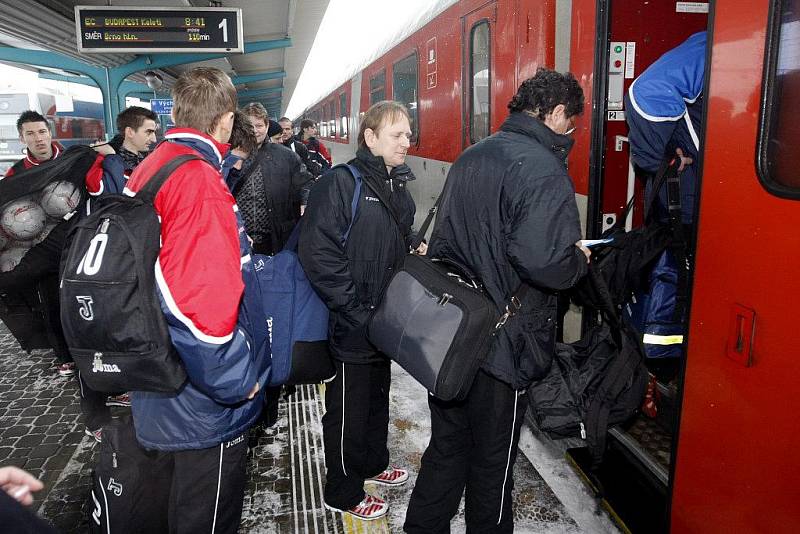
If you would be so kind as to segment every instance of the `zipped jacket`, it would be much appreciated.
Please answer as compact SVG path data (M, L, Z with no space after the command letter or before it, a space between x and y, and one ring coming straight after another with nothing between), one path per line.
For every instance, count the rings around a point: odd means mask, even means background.
M126 194L135 194L168 161L181 154L197 154L206 161L191 161L182 165L168 178L155 197L154 206L161 220L162 246L155 266L158 296L169 327L171 339L186 369L189 381L177 394L132 392L132 408L137 438L146 449L183 450L208 448L239 436L255 422L261 410L263 395L258 393L252 401L246 398L258 380L263 387L269 367L266 355L252 353L249 321L260 320L241 313L243 296L257 286L249 245L235 202L222 179L218 168L229 147L198 131L183 128L170 130L165 139L134 171L126 188Z
M275 254L282 249L300 217L299 208L303 195L303 188L313 179L298 155L282 144L266 142L255 155L255 161L242 173L233 188L233 194L241 210L247 232L255 242L261 242L262 236L270 235Z
M519 314L511 318L499 332L482 367L487 373L519 390L525 388L546 373L552 360L556 322L556 291L571 288L587 271L586 257L574 244L582 238L574 188L566 168L566 160L572 141L567 137L554 133L539 120L522 112L510 114L497 133L468 148L453 164L447 178L428 252L433 258L446 258L477 278L497 306L498 315L524 282L530 287Z
M407 189L407 182L415 178L405 164L394 168L389 174L382 158L372 155L368 149L361 148L350 163L360 170L364 179L354 218L351 213L355 180L346 168L336 167L322 176L311 191L307 208L302 220L298 254L303 267L311 283L330 310L329 336L333 357L351 363L366 363L383 358L366 339L366 324L374 309L381 299L390 279L408 252L416 205ZM374 192L378 187L398 213L399 224ZM344 236L352 219L352 227L345 243Z

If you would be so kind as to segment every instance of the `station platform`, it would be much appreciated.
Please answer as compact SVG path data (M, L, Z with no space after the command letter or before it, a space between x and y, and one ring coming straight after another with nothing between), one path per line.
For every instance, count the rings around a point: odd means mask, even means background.
M425 390L399 368L393 365L389 437L391 461L410 470L410 481L400 488L367 487L370 492L387 499L391 507L386 517L368 523L324 508L321 497L325 476L321 418L324 410L323 386L302 386L289 398L281 401L278 423L270 429L251 429L247 485L240 533L298 533L332 534L401 532L405 513L429 433L429 416ZM33 509L64 533L88 532L91 471L98 447L93 439L85 435L79 408L78 384L74 377L59 377L55 370L51 351L24 352L5 328L0 325L0 466L14 465L25 469L42 480L46 488L37 494ZM514 507L516 533L613 533L618 531L566 463L560 451L536 439L528 428L524 428L515 470ZM463 508L452 523L452 533L465 532ZM124 415L126 408L113 408L114 415Z

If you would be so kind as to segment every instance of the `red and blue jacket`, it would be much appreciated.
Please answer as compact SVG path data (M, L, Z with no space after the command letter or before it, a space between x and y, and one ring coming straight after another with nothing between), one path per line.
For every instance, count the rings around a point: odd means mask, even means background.
M155 266L157 290L173 343L185 366L188 377L186 385L176 394L132 392L132 409L138 441L146 448L165 450L205 449L240 436L256 421L264 401L261 393L248 401L247 396L258 381L263 387L269 371L269 349L264 336L253 333L265 316L254 311L253 302L260 301L254 267L250 258L250 247L234 199L223 182L219 168L229 147L194 129L172 129L165 139L134 171L125 189L126 194L136 194L164 164L181 154L197 154L206 161L190 161L182 165L166 180L154 200L154 207L161 220L161 249Z

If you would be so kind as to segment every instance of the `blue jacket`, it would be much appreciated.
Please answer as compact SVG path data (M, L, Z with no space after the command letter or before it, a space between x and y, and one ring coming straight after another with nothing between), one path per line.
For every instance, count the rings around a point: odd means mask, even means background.
M629 128L628 135L633 162L641 169L655 175L665 158L674 157L676 148L681 148L684 154L692 158L694 163L686 167L681 175L681 199L682 221L686 224L692 224L697 185L696 172L699 150L703 108L701 93L703 89L706 51L706 32L702 31L693 35L677 47L667 52L646 69L631 85L625 98L626 118ZM666 187L659 191L660 202L655 206L657 219L666 218ZM650 199L652 183L651 179L646 186L646 197Z
M683 117L687 110L687 103L694 103L702 92L704 83L706 48L706 32L702 31L692 35L680 45L667 52L647 68L630 86L629 95L631 103L636 111L645 119L656 122L663 121L675 121Z
M255 269L250 257L250 247L237 209L219 174L221 155L228 148L197 132L173 130L159 147L138 166L128 183L129 192L138 191L165 162L181 153L195 153L210 163L190 162L178 168L159 191L153 204L162 219L162 247L156 267L157 291L173 343L186 368L188 381L177 394L132 392L132 406L137 438L146 449L183 450L208 448L241 435L257 420L263 403L262 392L250 400L245 399L257 381L263 387L268 377L270 360L266 326Z

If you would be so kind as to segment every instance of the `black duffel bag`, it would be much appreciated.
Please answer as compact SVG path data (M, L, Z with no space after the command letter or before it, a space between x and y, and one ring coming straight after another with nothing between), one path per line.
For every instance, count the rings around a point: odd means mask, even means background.
M504 313L498 313L498 308L477 282L464 274L455 266L446 262L412 254L405 258L404 265L392 278L382 300L368 326L368 337L371 343L397 363L435 396L443 400L464 399L477 372L488 353L496 333L521 307L519 298L512 298Z
M648 381L648 372L644 362L644 350L638 336L622 321L600 270L592 263L587 277L579 283L577 290L582 296L584 304L599 312L602 321L595 319L580 341L569 344L557 343L553 363L548 373L529 387L529 400L533 418L538 428L554 439L576 437L586 440L594 468L600 464L605 450L607 430L612 426L626 422L636 415L644 398Z

